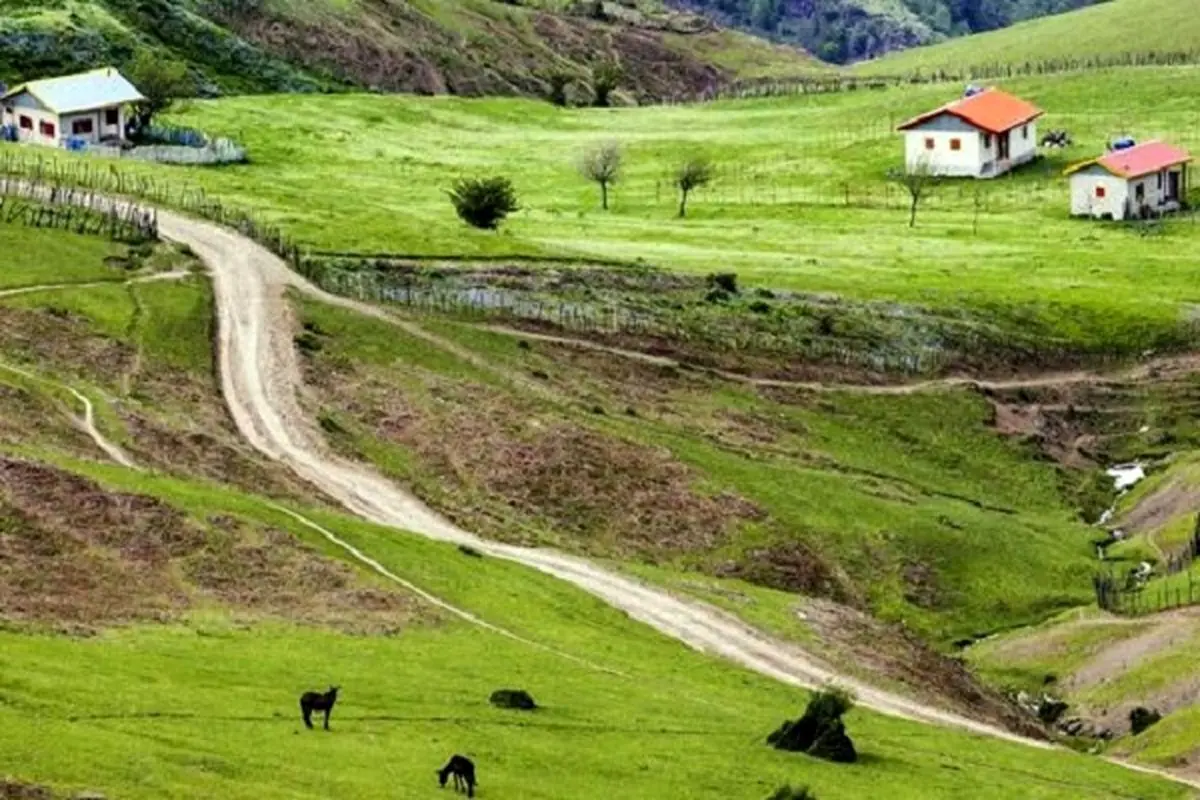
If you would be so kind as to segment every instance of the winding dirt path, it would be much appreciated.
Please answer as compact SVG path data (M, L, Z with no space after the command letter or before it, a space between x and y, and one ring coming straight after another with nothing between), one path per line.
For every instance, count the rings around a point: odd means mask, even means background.
M720 610L694 600L684 600L630 578L605 570L583 559L548 550L516 547L483 540L449 523L412 496L366 466L343 459L329 451L316 427L304 416L297 397L302 377L292 340L294 327L284 293L291 287L318 299L378 316L383 312L321 291L291 271L281 260L250 240L214 225L160 210L158 220L162 237L190 246L211 271L218 322L218 362L223 395L241 434L260 452L283 463L364 519L438 540L469 545L486 554L520 563L571 583L660 632L702 652L720 656L781 682L810 689L834 681L854 692L862 706L897 717L958 728L976 734L1041 748L1053 748L1049 743L1016 735L999 727L925 705L838 674L793 645L773 639ZM1164 771L1118 761L1125 767L1200 789L1200 785Z
M816 392L848 392L861 394L902 396L928 391L965 387L994 390L1030 389L1077 385L1098 385L1145 379L1152 376L1175 375L1200 371L1200 354L1187 354L1157 358L1128 369L1107 374L1083 370L1047 373L1003 379L989 379L955 376L908 383L876 384L841 384L756 377L712 367L703 366L668 357L612 346L589 340L528 331L496 324L478 324L476 328L505 336L599 352L656 366L680 368L709 374L725 380L761 387L798 389Z
M412 496L368 467L332 454L318 430L302 411L297 396L301 373L292 339L294 327L284 294L290 287L324 301L380 317L382 311L327 294L308 283L268 251L228 230L161 211L158 222L163 237L188 245L212 271L218 322L218 359L223 394L240 432L258 451L285 464L358 515L373 522L448 542L468 545L485 554L517 562L569 582L657 630L700 651L722 656L767 676L802 688L814 688L835 680L854 692L863 706L891 715L959 728L983 735L1046 748L1050 745L845 678L791 644L772 639L729 614L696 601L684 600L579 558L550 550L517 547L484 540L449 523Z

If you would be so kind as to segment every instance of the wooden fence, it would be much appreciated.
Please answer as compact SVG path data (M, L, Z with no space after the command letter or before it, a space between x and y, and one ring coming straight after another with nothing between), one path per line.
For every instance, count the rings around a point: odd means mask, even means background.
M154 209L133 203L113 203L107 198L86 190L34 181L0 176L0 219L9 224L20 223L30 227L50 227L83 234L100 235L116 241L136 243L158 239L157 214Z

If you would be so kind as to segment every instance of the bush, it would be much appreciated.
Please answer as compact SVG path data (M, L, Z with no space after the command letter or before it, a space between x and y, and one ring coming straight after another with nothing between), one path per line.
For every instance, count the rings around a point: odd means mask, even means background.
M531 695L523 690L502 689L492 693L489 702L494 706L503 708L527 711L535 710L537 706Z
M456 182L449 193L450 198L459 217L468 224L479 229L494 230L510 214L519 209L515 190L510 180L501 176L475 179L463 179Z
M777 749L793 752L802 752L813 756L840 763L854 763L857 759L857 753L851 739L846 733L841 717L853 707L853 698L844 690L833 688L817 692L810 701L802 717L794 721L785 721L778 729L768 736L768 743Z
M765 800L817 800L816 795L811 792L807 787L802 787L794 788L789 785L784 785L779 788Z
M1148 709L1144 707L1137 707L1132 710L1129 715L1132 735L1139 735L1161 720L1161 714L1156 711Z
M731 294L739 294L738 277L736 273L714 273L707 276L707 282L709 286L719 288Z

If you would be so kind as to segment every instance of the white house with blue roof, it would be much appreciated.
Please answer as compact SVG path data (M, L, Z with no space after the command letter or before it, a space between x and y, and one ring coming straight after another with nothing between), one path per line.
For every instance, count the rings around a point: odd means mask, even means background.
M114 68L108 67L79 74L33 81L17 86L0 96L0 124L15 132L18 141L51 146L62 146L73 140L93 144L103 142L119 143L125 139L125 126L129 106L145 99L137 89Z

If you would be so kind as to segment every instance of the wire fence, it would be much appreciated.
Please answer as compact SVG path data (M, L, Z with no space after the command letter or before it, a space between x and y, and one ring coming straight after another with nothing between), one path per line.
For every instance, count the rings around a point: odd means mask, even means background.
M1194 568L1200 555L1200 516L1198 516L1192 537L1187 544L1173 553L1165 554L1153 572L1140 565L1122 576L1112 572L1099 573L1094 576L1093 583L1097 602L1100 608L1111 613L1133 616L1148 614L1200 603L1200 580Z
M906 85L975 81L1058 74L1124 67L1179 66L1200 64L1200 49L1158 51L1154 50L1087 56L1053 58L1029 61L970 64L957 69L940 66L916 69L906 73L882 75L817 74L746 79L708 87L699 92L680 93L664 98L662 102L668 104L706 102L729 99L744 99L877 90Z

